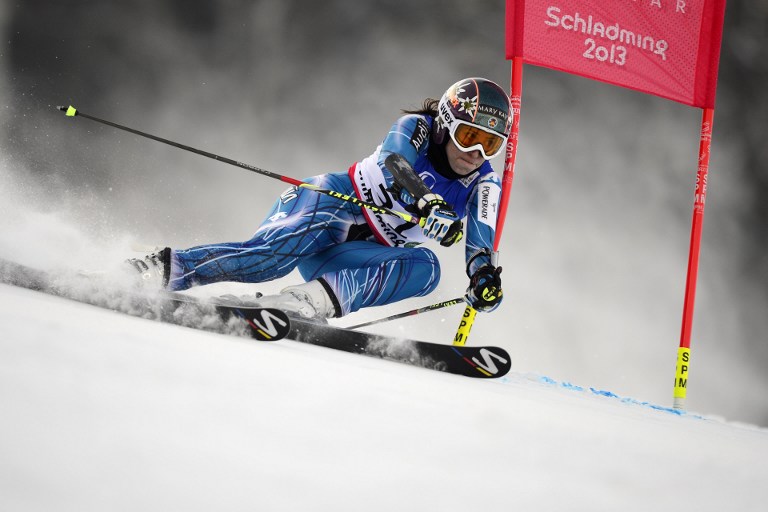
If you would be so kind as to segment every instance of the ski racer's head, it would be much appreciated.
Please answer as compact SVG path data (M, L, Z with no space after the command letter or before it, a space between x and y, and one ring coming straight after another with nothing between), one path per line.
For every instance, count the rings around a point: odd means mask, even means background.
M455 83L444 93L438 104L438 110L433 131L433 143L442 144L450 138L458 152L446 144L446 151L450 157L452 152L460 156L460 152L467 153L464 157L471 166L471 161L477 161L476 168L484 160L488 160L503 152L512 126L513 115L509 97L501 87L492 81L482 78L466 78Z

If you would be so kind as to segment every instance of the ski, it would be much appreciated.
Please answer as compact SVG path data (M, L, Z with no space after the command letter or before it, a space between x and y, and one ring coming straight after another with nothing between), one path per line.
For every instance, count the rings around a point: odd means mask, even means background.
M143 293L139 291L105 287L103 278L94 279L84 275L59 278L49 273L0 258L0 282L55 295L131 315L218 333L250 337L262 341L275 341L283 338L351 353L380 358L423 368L476 378L498 378L508 373L511 367L511 358L503 348L491 346L457 346L407 339L400 339L337 327L291 316L277 309L232 305L228 301L204 300L179 292L165 292Z
M291 318L291 329L287 338L302 342L348 352L386 359L424 368L476 378L497 378L505 375L511 370L511 360L507 351L499 347L489 346L457 346L406 339L399 339L309 322L304 320Z
M245 307L201 301L193 297L179 293L136 289L127 290L109 283L108 277L100 273L68 273L57 275L6 260L0 259L0 282L34 290L135 316L218 333L248 336L260 341L275 341L286 337L290 329L290 320L285 312L271 308Z

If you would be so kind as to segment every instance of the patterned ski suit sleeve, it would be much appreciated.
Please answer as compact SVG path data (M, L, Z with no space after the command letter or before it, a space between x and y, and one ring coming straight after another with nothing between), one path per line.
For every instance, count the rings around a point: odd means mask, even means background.
M397 119L382 143L377 164L384 174L388 187L392 187L395 181L384 165L385 158L393 153L397 153L404 157L414 167L418 158L426 153L430 132L430 126L424 116L414 114L410 114Z
M500 178L493 172L489 172L478 179L475 184L475 188L469 202L466 219L466 245L465 256L467 264L467 275L471 276L477 269L491 262L490 253L493 249L501 189Z

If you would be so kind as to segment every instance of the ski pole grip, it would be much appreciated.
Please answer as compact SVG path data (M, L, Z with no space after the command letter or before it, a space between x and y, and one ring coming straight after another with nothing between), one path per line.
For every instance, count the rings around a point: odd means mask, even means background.
M78 112L77 111L73 106L59 106L57 107L60 111L65 112L66 116L71 117L72 117L76 116Z

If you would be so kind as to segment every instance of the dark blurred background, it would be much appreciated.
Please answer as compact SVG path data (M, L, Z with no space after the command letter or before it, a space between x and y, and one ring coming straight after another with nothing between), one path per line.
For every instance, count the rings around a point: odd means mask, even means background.
M402 109L418 106L425 97L439 97L448 85L465 76L485 76L508 86L510 65L504 58L504 1L370 1L235 0L101 1L6 0L0 6L0 78L2 107L1 256L36 258L42 251L61 259L94 257L123 240L178 247L249 238L284 184L56 111L55 106L71 104L87 113L296 178L343 169L372 152ZM562 73L526 65L517 169L502 247L506 300L500 313L477 320L472 339L504 343L515 355L514 370L523 374L542 374L670 406L681 317L701 113L697 109ZM763 140L768 122L768 2L732 1L727 5L697 303L688 404L693 410L768 426L767 292L768 149ZM452 309L385 328L450 341L461 311ZM465 286L461 251L441 252L445 278L433 300L455 297Z

